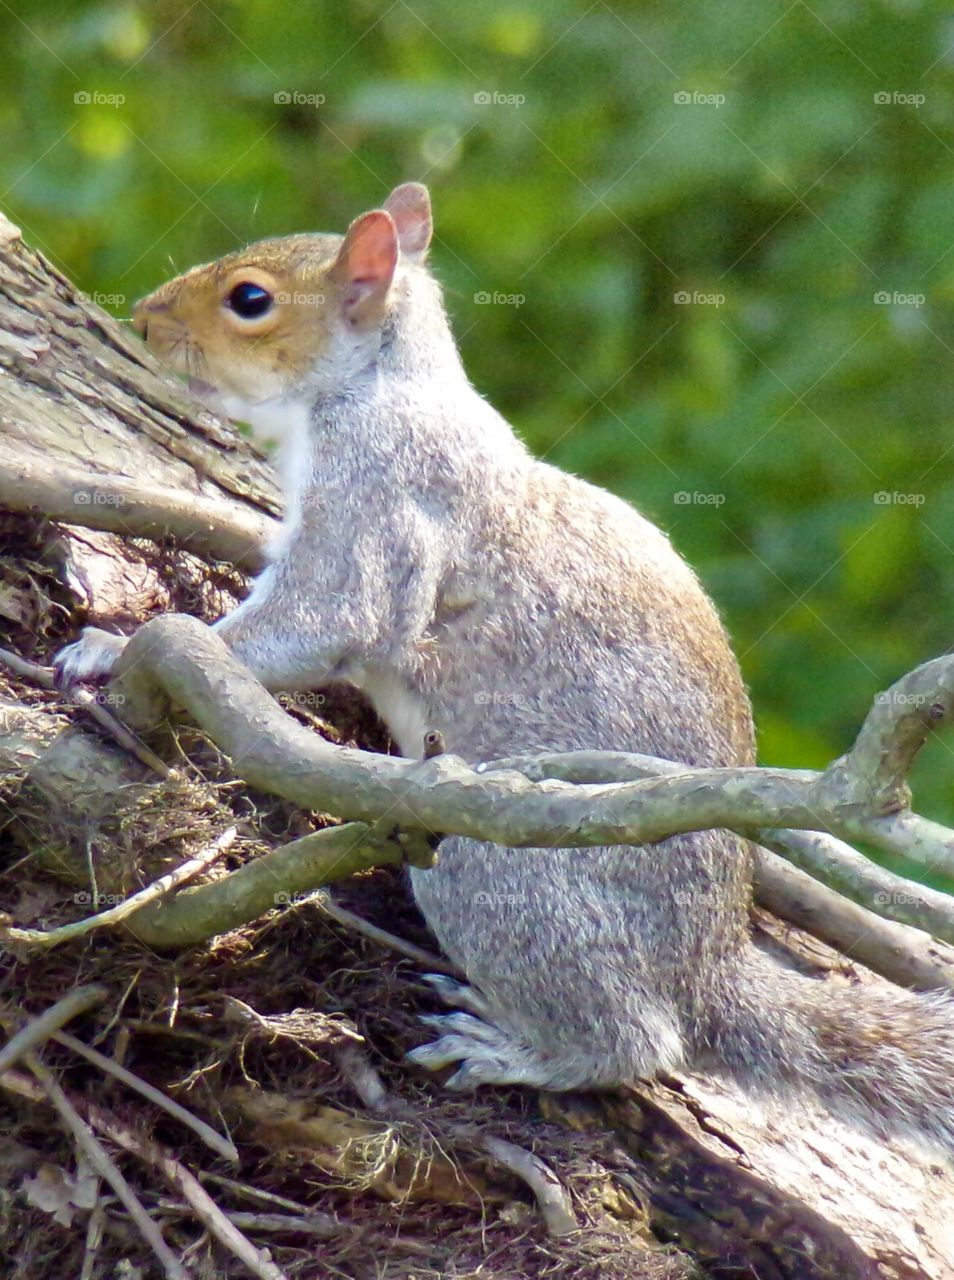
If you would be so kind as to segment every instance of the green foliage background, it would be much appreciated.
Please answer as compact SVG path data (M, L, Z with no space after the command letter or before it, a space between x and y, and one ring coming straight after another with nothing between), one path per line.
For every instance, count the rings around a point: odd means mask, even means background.
M0 7L5 56L0 171L3 210L77 282L125 315L132 300L176 271L254 238L306 229L339 230L402 179L426 179L435 197L438 239L433 253L472 378L541 454L626 496L669 530L722 606L754 696L765 763L821 766L848 744L874 694L912 665L949 649L954 621L954 20L945 6L912 0L724 0L720 3L438 3L151 2L100 4L14 0ZM954 821L952 747L939 742L918 768L918 801L932 816ZM75 94L123 95L122 103L75 101Z

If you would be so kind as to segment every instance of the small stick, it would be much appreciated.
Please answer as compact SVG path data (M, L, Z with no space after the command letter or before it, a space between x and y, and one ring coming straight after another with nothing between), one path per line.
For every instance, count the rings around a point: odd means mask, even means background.
M313 899L317 906L332 919L371 940L410 959L434 972L438 972L461 978L465 976L461 970L449 961L437 956L374 925L340 905L328 895L319 893Z
M365 1106L374 1111L386 1114L395 1112L395 1101L389 1095L379 1074L356 1043L346 1043L335 1049L333 1055L339 1068Z
M97 1201L90 1213L86 1232L83 1262L79 1280L94 1280L96 1265L96 1257L102 1241L105 1213L101 1201L97 1197Z
M3 932L8 939L49 948L88 933L98 928L119 924L140 909L205 869L233 845L238 829L233 826L224 832L203 851L120 903L97 914L48 931L8 927Z
M161 777L166 778L174 776L174 771L160 757L141 741L90 691L82 688L74 688L68 694L77 705L87 711L98 724L120 745Z
M299 1232L328 1238L340 1235L350 1230L350 1227L337 1221L332 1215L306 1210L302 1213L294 1215L274 1213L257 1213L242 1211L226 1211L225 1216L237 1229L270 1232ZM184 1207L180 1201L160 1199L157 1207L165 1211L182 1212Z
M29 1022L10 1038L0 1051L0 1074L48 1039L66 1023L88 1009L101 1003L108 995L106 988L96 985L88 985L76 988Z
M280 1214L255 1213L236 1211L227 1215L229 1221L238 1229L272 1232L298 1232L315 1235L325 1238L337 1236L348 1229L330 1215L314 1213L307 1216L295 1216Z
M807 931L851 960L859 962L898 985L921 991L944 989L954 992L954 949L936 941L923 931L879 916L842 895L776 855L765 851L757 861L755 871L755 896L757 903L779 917Z
M14 674L40 687L51 689L55 688L53 669L28 661L15 653L0 647L0 665L4 666Z
M231 1162L237 1162L239 1157L234 1144L181 1105L115 1061L68 1033L55 1032L52 1039L76 1052L145 1097L190 1128L215 1152Z
M68 695L75 704L87 711L110 736L145 765L164 778L172 776L174 771L110 712L94 694L82 687L69 690ZM0 663L16 675L40 687L52 690L56 687L53 668L31 662L6 649L0 648Z
M486 1136L483 1146L493 1158L527 1184L533 1193L550 1234L558 1237L567 1235L579 1229L569 1194L552 1171L539 1157L505 1140L492 1136Z
M273 1204L297 1214L305 1215L311 1212L310 1208L305 1204L277 1194L234 1179L223 1175L204 1170L199 1173L200 1181L208 1181L227 1188L239 1194Z
M92 1105L89 1114L90 1122L124 1150L137 1156L157 1169L186 1200L197 1217L207 1229L261 1280L289 1280L288 1276L249 1240L228 1218L204 1189L196 1177L157 1144L139 1137L109 1117L99 1107Z
M175 1256L163 1238L159 1228L138 1199L121 1172L71 1103L50 1072L32 1052L26 1056L26 1063L95 1172L109 1183L143 1236L162 1264L168 1280L192 1280L192 1275Z

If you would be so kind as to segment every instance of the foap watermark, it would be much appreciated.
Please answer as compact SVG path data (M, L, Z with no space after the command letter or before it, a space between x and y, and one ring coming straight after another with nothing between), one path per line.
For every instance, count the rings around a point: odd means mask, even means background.
M696 91L678 91L673 94L673 101L675 105L707 106L718 108L722 107L726 101L726 96L721 93L707 93Z
M894 91L880 91L873 94L873 102L877 105L892 105L913 106L918 109L925 104L926 98L925 94Z
M125 307L127 295L123 293L108 293L98 292L88 293L84 291L77 291L76 296L78 301L103 307Z
M923 706L930 700L926 694L922 694L900 691L888 690L878 694L875 700L877 704L919 708Z
M878 291L873 296L873 300L876 305L911 306L918 308L924 305L927 297L922 293L910 293L898 291Z
M725 304L726 299L723 293L707 293L699 291L687 291L683 290L673 293L673 302L677 305L696 305L720 307Z
M74 93L73 98L74 104L118 107L124 105L126 101L126 95L119 93L106 93L96 90L91 91L78 91Z
M525 295L518 293L511 294L500 292L478 291L474 296L474 303L478 305L487 305L520 307L526 303Z
M279 890L273 896L273 904L276 906L295 906L303 904L313 900L320 895L320 890L314 890L307 892L280 891Z
M497 893L489 891L480 891L474 895L473 901L475 906L497 908L504 907L523 906L526 902L526 897L520 894L508 893Z
M873 494L874 505L882 506L895 505L919 507L925 504L927 496L923 493L910 493L895 491L879 491Z
M719 493L692 491L678 491L673 494L673 500L675 505L698 505L718 507L724 505L726 498L725 494Z
M126 701L125 695L108 691L108 689L97 689L94 694L94 699L96 703L107 708L122 707Z
M310 293L294 291L293 292L279 291L274 296L276 302L280 304L287 304L299 306L322 306L325 302L327 296L323 293Z
M93 906L99 908L116 906L126 901L126 895L117 893L111 894L100 892L94 893L90 891L79 891L72 896L75 905L87 907Z
M891 892L884 890L875 892L874 899L876 904L884 906L911 906L919 908L926 906L924 899L917 895L902 891Z
M521 707L527 705L527 700L525 696L514 691L494 690L477 692L474 696L474 703L478 706L508 707L513 708Z
M684 908L690 907L697 903L701 903L708 899L712 896L710 892L703 890L697 890L682 889L672 892L672 900L674 905Z
M274 93L273 100L275 105L307 106L317 108L325 104L326 96L320 93L307 93L295 90L282 90Z
M473 94L473 103L478 106L501 106L519 108L525 104L526 100L525 95L518 93L505 93L486 91L478 91Z
M80 506L121 507L125 506L127 501L125 496L118 493L92 488L85 487L76 489L73 494L74 505Z
M312 691L293 691L281 690L274 695L279 704L286 708L291 707L297 707L313 709L324 707L327 698L323 693Z

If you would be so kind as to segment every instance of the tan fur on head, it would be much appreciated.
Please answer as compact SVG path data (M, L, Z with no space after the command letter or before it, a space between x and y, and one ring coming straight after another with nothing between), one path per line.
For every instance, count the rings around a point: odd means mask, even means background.
M156 355L176 371L190 377L192 389L205 400L240 418L253 405L299 395L320 363L339 354L335 349L339 335L357 335L380 326L386 313L392 281L399 260L412 266L423 262L431 237L431 209L426 187L409 182L393 190L384 207L364 214L353 222L346 235L304 234L262 241L219 260L193 268L139 301L134 308L134 324ZM261 290L262 309L242 313L241 290Z
M330 340L332 311L340 287L328 280L328 270L334 265L344 239L331 235L299 235L263 241L215 262L199 266L165 284L135 305L134 324L156 355L175 370L220 392L252 403L289 393L302 382ZM259 286L272 296L273 304L263 315L245 319L229 305L237 287L244 284Z

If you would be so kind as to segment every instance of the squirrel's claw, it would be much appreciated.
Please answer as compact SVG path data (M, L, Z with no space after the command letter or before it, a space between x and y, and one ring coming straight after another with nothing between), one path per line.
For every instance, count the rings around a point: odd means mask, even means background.
M53 657L54 679L57 688L66 689L79 682L105 679L111 675L117 660L126 643L126 637L112 634L95 627L85 627L79 640L64 647Z
M459 1012L447 1015L425 1015L421 1019L425 1024L445 1032L435 1041L411 1050L407 1055L408 1060L429 1070L435 1071L457 1062L460 1068L446 1081L446 1087L460 1091L473 1089L483 1084L506 1084L521 1083L546 1086L546 1072L527 1047L520 1044L498 1027L466 1013Z
M416 1048L407 1054L408 1060L431 1071L436 1071L454 1063L460 1063L459 1068L447 1082L447 1087L458 1089L470 1089L484 1083L504 1083L510 1076L508 1057L509 1042L502 1033L496 1032L495 1041L492 1037L496 1029L487 1027L482 1029L481 1039L475 1039L469 1034L455 1033L443 1035L436 1041ZM436 1016L425 1019L430 1025L436 1025L446 1020ZM470 1015L455 1015L463 1019Z
M468 1037L477 1043L488 1044L499 1044L504 1037L503 1033L496 1027L468 1013L457 1012L449 1015L422 1015L419 1020L425 1024L445 1033L442 1038L449 1040L456 1036L461 1039Z
M462 1092L475 1089L482 1084L496 1082L496 1075L487 1076L485 1064L468 1059L445 1083L445 1087L451 1090Z
M493 1022L493 1012L488 1002L474 987L443 974L421 974L423 980L431 987L434 992L445 1004L466 1010L484 1021Z

